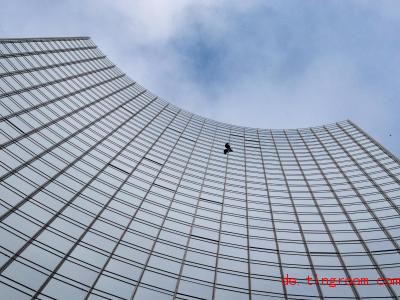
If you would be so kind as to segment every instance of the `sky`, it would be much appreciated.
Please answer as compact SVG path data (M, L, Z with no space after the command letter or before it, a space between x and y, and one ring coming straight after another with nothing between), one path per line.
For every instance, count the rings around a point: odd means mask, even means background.
M237 125L262 128L299 128L322 125L350 119L399 157L400 149L400 1L382 0L339 1L297 0L290 1L224 0L217 1L161 0L0 0L0 37L86 36L90 36L103 52L129 76L156 95L184 109L209 118Z

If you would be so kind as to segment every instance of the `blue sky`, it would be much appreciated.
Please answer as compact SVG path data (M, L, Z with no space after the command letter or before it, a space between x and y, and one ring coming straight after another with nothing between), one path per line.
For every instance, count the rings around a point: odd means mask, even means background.
M0 0L0 37L89 35L96 42L106 55L131 77L160 97L197 114L233 124L264 128L291 128L315 126L347 119L351 119L395 154L400 156L400 2L367 0L353 1L313 1L309 0L287 1L248 1L130 0L66 0L62 1L44 0Z

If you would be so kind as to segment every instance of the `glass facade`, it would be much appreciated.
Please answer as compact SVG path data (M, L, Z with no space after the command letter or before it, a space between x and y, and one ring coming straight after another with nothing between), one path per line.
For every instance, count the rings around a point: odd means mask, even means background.
M214 121L182 110L155 96L123 73L104 56L88 37L0 40L0 296L4 299L356 299L397 299L400 295L400 184L400 161L349 120L315 128L276 130L241 127ZM225 156L223 152L225 143L229 143L234 151Z

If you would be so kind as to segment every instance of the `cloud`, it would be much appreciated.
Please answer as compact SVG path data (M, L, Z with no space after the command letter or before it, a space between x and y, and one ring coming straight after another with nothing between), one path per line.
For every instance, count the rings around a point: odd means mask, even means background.
M110 9L114 9L123 18L127 19L127 26L123 29L137 36L142 37L134 42L138 45L144 45L169 42L168 41L175 33L179 27L183 25L185 12L193 3L184 0L166 1L149 0L145 1L136 1L134 2L127 0L121 1L103 1ZM93 1L93 5L95 5L97 1Z

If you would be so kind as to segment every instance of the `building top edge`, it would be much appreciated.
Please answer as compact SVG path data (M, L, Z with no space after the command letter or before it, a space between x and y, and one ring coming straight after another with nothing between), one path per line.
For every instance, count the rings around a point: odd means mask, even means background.
M190 114L206 120L213 123L217 123L219 126L228 127L233 129L258 130L263 130L282 131L288 132L300 130L307 130L312 129L317 130L324 127L328 127L335 126L338 124L342 124L351 121L349 120L343 120L335 122L318 125L304 127L292 128L263 128L246 126L233 124L209 118L190 111L186 110L174 105L169 101L152 93L151 91L147 91L155 97L159 98L159 100L169 104L171 108L172 107L179 110ZM11 43L19 43L33 41L31 42L50 41L60 41L83 40L89 40L92 38L89 36L55 36L53 37L20 37L0 38L0 43L8 42Z
M360 131L364 133L372 142L380 148L388 155L393 158L396 162L400 163L400 160L392 153L381 144L365 132L352 121L349 119L324 124L305 127L291 128L261 128L246 126L232 124L216 120L203 116L197 114L178 107L166 100L161 98L157 97L159 100L169 104L171 108L173 107L178 110L188 113L201 119L209 121L209 122L218 124L218 126L227 127L234 130L245 130L252 131L267 130L284 132L288 133L296 131L311 130L317 130L327 128L335 127L341 124L348 123L355 127ZM63 41L82 40L91 40L91 36L56 36L52 37L10 37L0 38L0 43L8 43L37 42ZM156 97L157 96L149 91L148 92Z
M67 37L69 36L65 36L63 37L26 37L10 38L4 37L6 38L0 38L0 42L12 42L16 43L20 42L35 41L35 42L42 41L50 41L69 40L87 40L91 38L88 36L75 36Z

